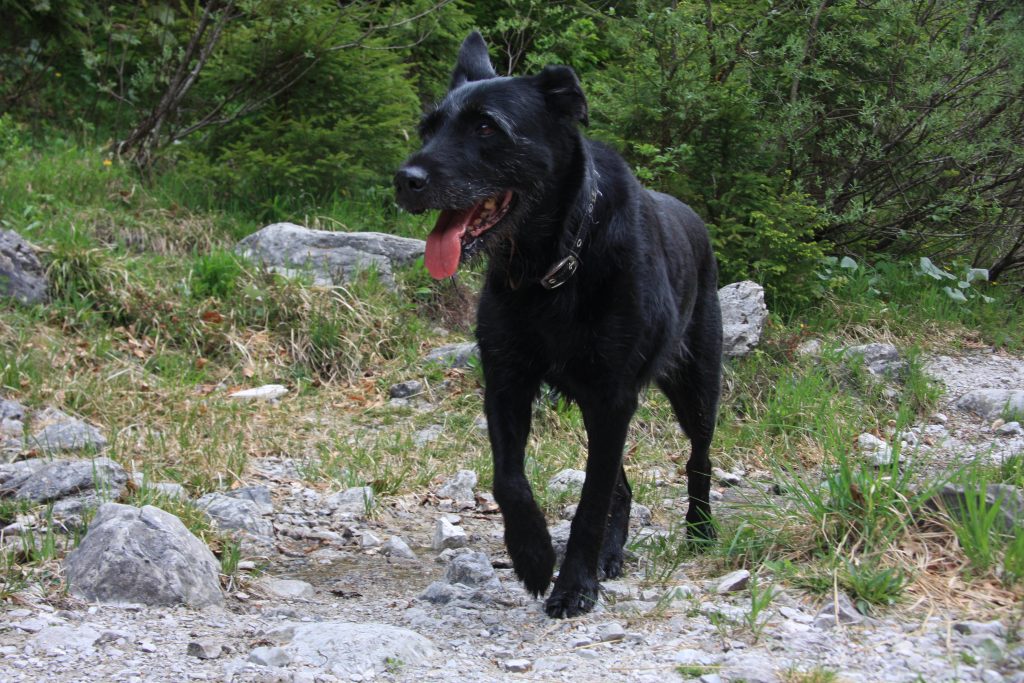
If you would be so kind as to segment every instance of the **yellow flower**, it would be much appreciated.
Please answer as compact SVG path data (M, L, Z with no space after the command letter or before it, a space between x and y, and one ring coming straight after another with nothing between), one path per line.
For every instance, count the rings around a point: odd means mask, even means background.
M112 160L108 159L104 159L102 163L103 163L104 166L108 167L112 166Z
M61 72L57 71L59 72L55 72L56 79L57 78L61 78Z

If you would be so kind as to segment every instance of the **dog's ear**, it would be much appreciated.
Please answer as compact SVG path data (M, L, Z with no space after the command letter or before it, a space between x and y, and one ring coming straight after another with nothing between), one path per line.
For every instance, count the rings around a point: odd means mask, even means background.
M589 125L588 105L580 83L575 73L569 66L547 66L535 77L539 88L544 95L549 108L557 114L580 122L585 126Z
M449 89L454 89L470 81L486 80L497 76L490 62L486 43L479 32L474 31L468 35L461 46L456 66L451 77Z

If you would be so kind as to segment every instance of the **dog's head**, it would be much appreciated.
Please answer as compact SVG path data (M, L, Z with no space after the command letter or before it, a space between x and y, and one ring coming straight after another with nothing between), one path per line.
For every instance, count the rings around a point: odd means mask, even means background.
M588 122L587 102L575 73L566 66L548 66L538 75L512 78L497 76L491 64L483 38L474 31L463 42L446 97L422 118L419 131L423 146L405 162L394 178L398 205L416 214L429 209L441 209L436 225L427 240L425 263L432 276L439 279L454 275L461 259L478 253L499 236L512 234L537 200L539 191L569 154L569 146L578 136L576 124Z

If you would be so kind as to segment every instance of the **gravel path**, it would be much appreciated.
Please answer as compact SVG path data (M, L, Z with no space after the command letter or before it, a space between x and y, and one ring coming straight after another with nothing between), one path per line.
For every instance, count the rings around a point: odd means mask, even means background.
M273 499L274 543L249 549L266 557L255 562L266 574L229 588L226 606L202 610L85 604L71 597L47 601L26 595L0 613L0 682L29 681L413 681L671 681L678 680L767 682L825 680L798 677L794 672L821 669L837 673L839 682L972 681L1024 683L1024 648L1008 623L963 621L940 614L912 621L861 618L841 599L837 605L788 590L777 594L755 630L745 622L751 606L749 589L721 592L719 582L687 580L685 565L673 584L655 589L642 586L639 573L605 584L606 593L592 614L558 622L543 616L542 602L526 595L512 575L502 546L500 517L484 495L467 511L437 495L392 498L369 519L359 515L343 521L328 512L324 492L307 487L287 459L267 458L259 461L249 483L268 487ZM999 354L980 353L967 357L935 357L927 368L947 386L945 419L916 427L922 445L941 458L969 451L979 456L1024 449L1024 437L998 434L990 424L950 407L961 394L980 387L1024 389L1024 361ZM463 530L466 548L439 552L430 547L440 517ZM382 542L396 535L408 542L418 559L387 555ZM451 566L466 572L456 583Z

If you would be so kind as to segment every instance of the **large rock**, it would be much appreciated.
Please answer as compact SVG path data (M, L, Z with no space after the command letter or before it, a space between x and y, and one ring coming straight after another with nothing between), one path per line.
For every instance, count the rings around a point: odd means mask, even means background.
M0 297L10 297L26 304L33 304L46 302L48 298L47 292L48 284L44 270L33 248L19 235L13 231L0 229Z
M376 674L383 673L390 663L397 662L410 666L421 666L428 663L436 653L436 649L427 638L411 630L383 624L340 622L321 622L317 623L295 623L286 629L292 632L291 641L285 649L313 665L326 667L334 675L348 680L353 676L361 676L361 680L368 680Z
M468 368L472 364L479 361L480 356L477 344L473 342L464 342L445 345L435 348L428 352L424 358L424 362L439 364L447 367Z
M290 223L278 223L269 225L240 241L235 249L239 254L286 276L306 274L311 276L316 284L329 285L349 282L358 272L374 267L385 282L393 282L393 268L409 264L424 254L425 241L374 232L357 233L314 230Z
M743 281L727 285L719 290L719 299L722 313L723 333L723 356L728 357L740 357L749 354L759 342L768 316L768 310L765 304L763 287L751 281Z
M31 470L26 470L16 481L8 481L4 486L12 491L15 498L28 500L38 503L45 503L72 496L97 496L111 500L120 497L128 478L127 473L119 464L105 457L88 460L57 460Z
M65 563L66 576L72 593L84 599L110 603L131 603L164 606L183 604L194 607L221 604L223 599L219 581L219 564L207 546L190 532L178 518L152 505L139 508L109 502L100 508L78 548L69 555Z
M989 420L994 420L1006 413L1019 415L1024 414L1024 390L990 389L977 389L966 394L956 401L956 407L965 411L973 412Z
M81 450L86 449L101 450L107 446L107 440L97 428L56 408L48 407L32 416L32 433L29 439L29 445L48 453L69 450Z

